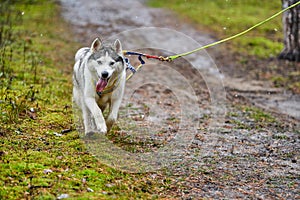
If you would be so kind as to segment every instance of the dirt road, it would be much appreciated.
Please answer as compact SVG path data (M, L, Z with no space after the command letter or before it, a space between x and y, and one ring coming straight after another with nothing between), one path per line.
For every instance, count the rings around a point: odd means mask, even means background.
M272 88L265 82L235 78L230 75L230 70L226 70L226 62L219 67L215 63L222 63L213 59L217 55L210 55L204 51L177 60L171 63L162 63L158 61L146 60L145 66L126 85L126 91L120 114L117 130L109 138L116 145L130 152L129 156L143 155L152 151L157 151L161 153L138 157L139 161L151 166L148 170L152 171L151 177L154 181L159 176L154 176L156 170L163 167L168 169L172 187L161 192L162 196L174 197L186 199L193 198L263 198L291 199L299 198L300 171L299 164L300 137L298 132L300 115L300 98L287 93L281 89ZM112 41L116 38L120 39L125 50L137 50L147 53L167 55L184 52L212 42L215 39L188 24L182 22L173 14L164 10L147 8L142 1L129 0L122 4L117 0L104 1L86 0L61 0L64 18L71 23L77 40L87 47L94 38L100 36L105 40ZM245 107L241 104L254 104L276 114L277 118L265 117L266 121L260 122L254 117L259 111ZM128 163L119 162L117 168L135 171L135 166L125 167ZM130 57L131 62L134 66L139 63L136 58ZM113 165L115 161L108 160L106 164ZM226 73L220 73L220 67Z

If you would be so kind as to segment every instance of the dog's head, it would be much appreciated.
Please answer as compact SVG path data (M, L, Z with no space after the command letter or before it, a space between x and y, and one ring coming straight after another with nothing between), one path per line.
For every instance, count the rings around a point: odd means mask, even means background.
M121 43L118 39L111 45L104 45L99 38L96 38L93 42L90 49L91 56L88 60L88 66L90 71L97 76L98 80L96 87L97 92L102 92L106 86L110 81L114 82L125 69L125 65L124 60Z

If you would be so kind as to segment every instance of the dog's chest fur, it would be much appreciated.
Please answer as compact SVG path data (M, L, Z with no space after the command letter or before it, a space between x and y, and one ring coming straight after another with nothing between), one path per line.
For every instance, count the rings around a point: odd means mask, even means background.
M107 105L110 105L111 101L111 98L112 94L106 94L102 96L98 96L98 94L95 98L97 99L95 99L97 103L97 104L100 108L102 111L106 108Z

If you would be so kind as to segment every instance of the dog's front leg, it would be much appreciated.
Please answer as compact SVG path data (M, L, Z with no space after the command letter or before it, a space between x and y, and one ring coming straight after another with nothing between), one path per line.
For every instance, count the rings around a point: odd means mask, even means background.
M85 99L85 103L91 113L92 117L95 122L97 129L100 133L104 133L104 135L107 131L107 128L105 123L105 119L104 118L101 110L98 106L94 98L88 97L86 98Z

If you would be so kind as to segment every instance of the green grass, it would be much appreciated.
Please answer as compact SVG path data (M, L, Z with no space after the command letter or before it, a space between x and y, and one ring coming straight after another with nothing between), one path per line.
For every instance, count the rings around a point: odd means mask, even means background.
M233 124L235 125L233 126L237 129L258 130L272 127L276 127L278 128L280 127L280 123L275 117L268 113L258 108L252 106L240 105L235 105L235 107L240 111L236 112L229 112L227 117L232 118L228 121Z
M0 199L55 199L61 194L66 193L73 199L144 199L155 198L155 194L160 185L148 179L146 175L133 175L124 173L105 166L88 152L78 134L74 129L72 117L73 112L71 99L72 89L72 67L74 54L80 45L72 41L73 36L69 33L70 27L59 18L59 8L53 1L39 0L28 0L24 1L1 1L0 14L1 35L0 42L0 152L1 159L0 164ZM44 173L48 169L52 169L51 173ZM87 188L91 188L95 192L88 192Z
M174 11L184 18L191 21L197 25L203 30L207 30L215 33L218 38L221 39L228 37L243 31L281 10L281 1L277 0L271 2L267 0L249 0L245 1L239 0L186 0L188 1L176 0L163 1L157 0L150 0L148 5L155 7L163 7ZM277 56L283 48L283 41L281 16L274 19L243 36L234 40L227 42L233 50L248 55L254 55L263 58L271 56Z

